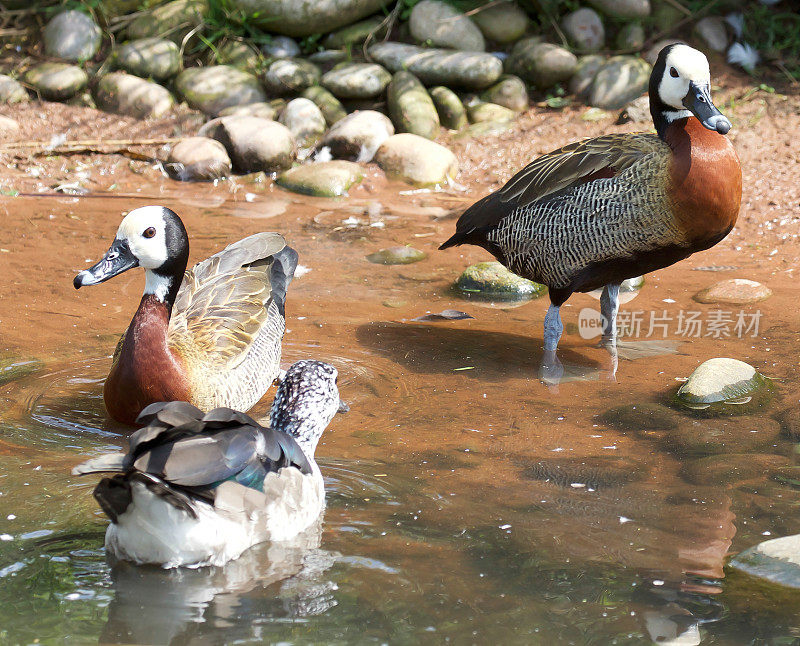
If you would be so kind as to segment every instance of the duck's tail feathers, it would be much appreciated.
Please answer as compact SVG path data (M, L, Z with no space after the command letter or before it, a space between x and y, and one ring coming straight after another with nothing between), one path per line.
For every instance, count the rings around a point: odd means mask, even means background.
M122 453L108 453L86 461L76 466L72 470L72 475L84 475L92 473L117 472L121 472L125 470L123 463L126 454Z
M272 290L271 294L279 308L282 315L284 315L285 309L285 303L288 287L293 278L298 261L298 253L292 248L287 245L280 251L273 255L274 261L271 269L270 280Z
M151 494L160 498L177 509L184 511L193 518L197 518L197 513L194 507L192 499L185 493L171 486L160 479L149 474L138 472L132 472L128 474L119 474L101 479L93 493L94 497L103 511L114 524L120 516L125 513L133 501L131 483L135 481L141 482Z

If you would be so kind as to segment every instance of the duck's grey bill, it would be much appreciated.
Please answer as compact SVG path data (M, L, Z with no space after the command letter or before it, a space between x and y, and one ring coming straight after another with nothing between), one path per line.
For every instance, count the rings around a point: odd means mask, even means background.
M127 270L138 266L138 260L134 257L125 241L115 240L110 248L99 262L75 276L73 283L75 289L85 286L101 283Z
M731 128L731 122L713 105L710 94L710 86L707 84L697 84L691 81L689 85L689 90L683 101L683 105L695 115L705 128L723 134L727 134Z

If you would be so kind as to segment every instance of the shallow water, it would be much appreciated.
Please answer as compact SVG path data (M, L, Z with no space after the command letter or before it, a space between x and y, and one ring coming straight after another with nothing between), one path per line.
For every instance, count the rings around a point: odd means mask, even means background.
M538 380L544 300L513 307L490 307L455 296L449 286L466 264L488 258L478 248L435 252L454 224L447 214L472 200L462 192L401 194L392 184L373 194L358 188L347 201L304 198L259 185L184 186L117 177L125 197L17 197L0 203L11 237L1 242L0 268L7 281L0 305L0 580L0 643L442 643L621 643L787 644L800 639L800 597L775 594L724 568L728 556L771 536L800 533L800 491L774 480L769 466L742 476L686 478L687 469L700 458L646 432L614 430L601 414L621 404L665 402L697 364L716 355L748 361L774 380L773 400L751 412L770 427L772 414L798 403L795 353L798 325L791 278L767 263L716 249L652 276L626 310L670 315L669 334L627 340L615 381L608 379L607 354L577 333L579 311L599 306L589 295L576 295L564 310L566 332L559 352L569 378L549 389ZM317 450L329 497L323 523L289 545L260 545L224 568L170 571L107 564L102 545L106 521L90 495L95 481L70 477L70 468L87 456L124 447L127 430L105 419L101 389L115 342L137 305L143 279L135 270L100 286L74 292L71 276L101 255L112 238L123 209L162 202L182 215L191 236L193 262L256 230L278 229L297 249L308 272L291 283L283 363L311 357L331 362L340 369L340 389L352 412L336 417ZM741 276L768 283L776 295L755 307L722 309L763 314L756 337L686 337L673 333L678 311L720 309L691 302L692 293L719 279ZM794 445L774 434L758 445L733 440L724 447L723 463L763 453L777 465L795 462ZM395 244L411 244L430 255L418 264L386 267L367 263L365 255ZM452 308L467 311L474 319L419 323L415 317ZM254 410L266 413L272 392ZM732 429L748 418L731 418ZM724 272L691 271L712 266ZM684 416L686 429L698 421Z

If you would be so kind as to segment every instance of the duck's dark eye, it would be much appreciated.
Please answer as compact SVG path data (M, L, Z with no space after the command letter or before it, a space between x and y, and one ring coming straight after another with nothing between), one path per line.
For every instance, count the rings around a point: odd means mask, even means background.
M679 74L675 67L671 67L670 70L670 75L675 78L679 77Z
M152 238L154 237L156 233L156 229L153 227L149 227L142 233L143 237L148 238Z

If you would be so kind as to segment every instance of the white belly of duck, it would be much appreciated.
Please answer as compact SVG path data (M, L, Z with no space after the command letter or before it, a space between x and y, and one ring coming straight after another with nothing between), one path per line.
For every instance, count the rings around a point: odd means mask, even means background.
M217 487L215 505L197 500L192 503L196 518L186 511L178 508L137 481L131 483L132 501L127 510L108 526L105 542L107 551L115 557L141 564L156 564L165 568L219 566L238 557L251 546L266 541L287 541L303 531L318 519L324 508L324 484L318 466L314 464L312 473L304 476L297 468L285 468L266 477L263 492L248 488L233 482L226 482Z

